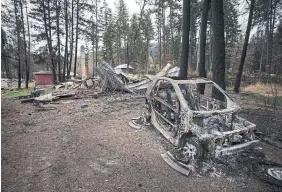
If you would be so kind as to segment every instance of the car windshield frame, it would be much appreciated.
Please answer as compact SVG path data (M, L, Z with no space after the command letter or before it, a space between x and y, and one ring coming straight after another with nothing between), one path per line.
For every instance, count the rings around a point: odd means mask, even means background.
M238 107L231 97L219 86L212 81L205 81L207 80L199 81L195 80L194 82L190 80L184 81L186 80L182 80L177 82L178 87L181 92L181 94L186 103L188 108L194 113L203 113L207 114L216 112L218 113L222 112L226 112L236 110L238 109ZM224 96L225 104L226 107L222 109L203 110L199 110L199 108L192 107L196 101L196 98L193 92L197 92L199 95L199 91L198 87L200 84L211 85ZM187 100L184 95L181 88L183 85L189 87L191 87L191 89L189 89L190 97L190 104ZM223 102L218 100L217 100L219 102Z

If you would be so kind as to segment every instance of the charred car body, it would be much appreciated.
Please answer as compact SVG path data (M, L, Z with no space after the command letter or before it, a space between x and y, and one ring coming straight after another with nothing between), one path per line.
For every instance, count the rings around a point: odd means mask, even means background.
M208 80L199 78L195 79L181 80L175 80L165 77L161 77L154 80L151 85L147 90L146 95L146 102L148 106L150 122L167 139L175 146L179 147L183 156L190 159L199 158L206 156L216 156L225 155L240 151L258 142L254 137L253 131L256 126L252 123L238 116L239 106L228 96L226 92L213 82Z

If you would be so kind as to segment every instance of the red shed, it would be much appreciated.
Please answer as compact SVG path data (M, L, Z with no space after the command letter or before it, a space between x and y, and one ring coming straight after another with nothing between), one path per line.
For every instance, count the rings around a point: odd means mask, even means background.
M41 72L36 72L34 73L35 81L35 85L51 85L53 84L52 73L48 71L39 71Z

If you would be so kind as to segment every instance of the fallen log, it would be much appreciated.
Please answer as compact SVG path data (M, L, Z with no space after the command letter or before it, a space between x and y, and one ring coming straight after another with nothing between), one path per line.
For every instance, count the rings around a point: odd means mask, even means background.
M34 100L34 98L29 98L25 99L21 99L21 103L32 103Z

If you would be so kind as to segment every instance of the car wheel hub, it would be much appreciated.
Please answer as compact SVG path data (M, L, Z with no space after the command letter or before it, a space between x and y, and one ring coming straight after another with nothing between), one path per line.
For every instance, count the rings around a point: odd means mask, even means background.
M183 148L183 154L187 157L193 159L197 152L197 148L192 144L186 143Z

